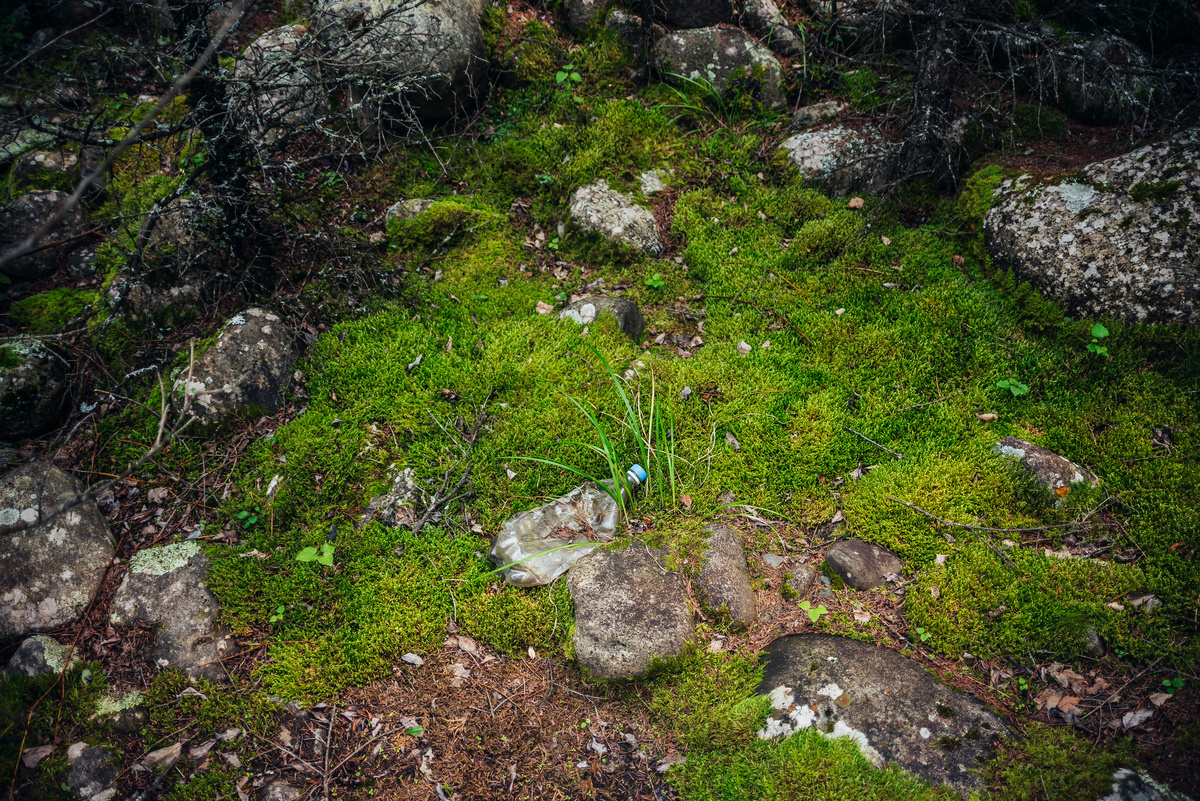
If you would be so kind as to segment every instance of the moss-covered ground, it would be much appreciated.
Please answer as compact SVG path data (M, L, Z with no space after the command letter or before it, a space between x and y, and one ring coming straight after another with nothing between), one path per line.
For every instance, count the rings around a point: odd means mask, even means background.
M489 43L517 52L517 70L495 90L480 124L436 143L401 146L288 210L302 224L321 221L335 202L348 200L377 214L402 198L435 198L439 203L409 222L348 224L341 234L367 257L378 292L348 292L340 269L279 268L292 319L322 320L297 368L304 377L269 432L220 432L243 439L217 480L199 481L207 541L227 529L237 544L208 544L223 623L244 641L265 644L241 684L181 700L183 677L167 671L154 680L144 745L155 748L182 726L205 738L233 715L270 737L268 693L309 705L390 676L401 654L440 650L448 624L503 654L569 659L573 609L564 585L524 590L501 583L484 555L502 520L571 489L579 476L529 458L557 461L606 478L598 431L576 404L592 409L624 465L647 457L653 481L635 510L640 535L668 547L679 564L697 563L702 521L752 512L799 541L841 514L839 533L889 547L903 559L907 588L899 626L942 664L973 657L1035 665L1054 661L1173 678L1197 663L1200 525L1200 331L1070 318L1030 287L992 269L982 245L981 222L1004 167L983 164L953 196L928 192L856 204L823 194L771 154L787 120L735 113L700 93L688 98L628 78L629 51L607 32L594 32L576 49L541 22L514 38L490 17ZM668 776L682 798L940 798L946 795L897 770L877 771L847 742L812 735L769 744L754 737L765 715L753 651L692 655L645 684L659 725L692 754ZM1135 763L1127 744L1090 749L1067 729L1035 726L982 771L986 796L1002 798L1095 798L1116 766ZM654 260L583 234L566 216L571 191L602 180L655 211L669 248ZM407 467L429 488L456 481L469 464L472 494L419 532L360 520L365 508ZM1005 435L1030 439L1092 469L1103 483L1053 496L993 449ZM617 293L642 307L648 332L633 342L605 316L585 329L537 309L589 293ZM151 412L135 409L100 426L114 464L134 454L154 433ZM144 182L132 165L117 171L114 205L142 213L178 184L166 176ZM15 309L35 331L75 316L90 294L63 290ZM153 464L193 480L210 476L208 440L190 437ZM174 797L230 797L235 771L222 769L176 788ZM864 110L878 103L878 85L864 72L842 79L842 97ZM107 274L119 269L133 244L128 233L112 237L100 255ZM637 175L651 168L670 172L664 197L640 197ZM1020 119L1021 136L1057 135L1060 118L1028 113ZM623 397L646 432L653 407L664 424L641 451ZM939 525L895 500L959 524L1025 531L994 535ZM876 638L843 614L815 624L820 629ZM295 559L303 548L333 543L332 566ZM1096 321L1108 327L1107 356L1087 350ZM569 61L584 80L565 92L553 74ZM1013 682L995 697L1026 704L1034 691ZM1097 558L1061 558L1061 548L1091 542ZM1102 663L1087 657L1091 628L1108 647ZM910 228L905 208L922 203L928 221ZM765 534L750 534L749 552L770 550ZM3 697L37 691L9 680ZM1005 378L1029 387L1020 395L996 384ZM1147 593L1161 603L1134 605L1128 599Z

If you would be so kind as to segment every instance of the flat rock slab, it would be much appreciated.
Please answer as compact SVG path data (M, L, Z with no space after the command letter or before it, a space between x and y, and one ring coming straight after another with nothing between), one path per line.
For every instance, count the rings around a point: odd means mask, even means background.
M650 211L636 204L631 197L611 189L600 182L579 188L570 196L569 211L571 219L586 232L597 232L610 242L632 248L652 256L660 254L662 247L655 219Z
M691 30L672 31L658 40L653 49L655 64L666 80L680 83L678 76L694 81L708 82L720 93L733 95L750 94L765 107L773 109L786 107L786 97L783 86L783 71L779 62L767 47L738 29L730 27L710 27Z
M111 785L117 780L116 755L106 747L89 745L83 742L77 742L67 748L67 757L70 767L65 784L84 801L111 801L117 797L117 791Z
M639 340L644 329L644 320L639 308L634 302L625 299L603 296L590 296L573 301L559 313L559 319L569 319L581 325L590 325L603 313L611 314L616 318L622 330L635 341Z
M839 541L830 547L826 554L825 565L849 587L862 590L870 589L884 585L888 574L899 574L903 568L903 563L896 555L876 545L852 538Z
M115 550L107 525L94 500L89 499L51 517L53 510L78 498L84 491L83 485L63 470L42 461L25 465L0 477L0 529L24 523L38 523L30 528L0 534L0 640L21 637L33 632L55 629L73 623L87 607Z
M780 637L764 650L765 673L757 692L770 696L774 709L759 737L767 738L784 737L811 726L830 737L845 736L854 739L865 756L879 768L891 762L935 784L950 786L965 794L982 786L979 777L969 771L988 758L999 740L1012 735L1004 722L973 697L949 688L915 662L892 650L832 635L804 634Z
M608 679L630 679L644 674L656 660L679 656L694 634L693 616L678 573L662 568L662 556L639 540L619 551L596 550L580 559L567 575L567 584L574 603L575 625L573 644L576 660L598 677Z
M890 179L893 166L893 149L878 132L872 129L856 130L840 126L821 128L791 136L781 144L780 153L793 163L802 177L817 184L828 194L842 196L857 192L874 192L885 186Z
M1016 437L1004 437L997 445L994 450L1001 455L1016 458L1028 469L1032 472L1042 486L1052 491L1066 488L1075 483L1085 482L1091 486L1096 486L1100 483L1097 476L1085 468L1046 448Z
M730 526L719 523L711 523L705 527L708 534L707 548L702 557L702 566L696 581L697 594L704 606L714 614L727 614L733 623L747 626L753 623L756 617L756 598L751 582L741 532Z
M282 404L284 391L289 384L297 355L291 335L277 315L265 309L253 307L231 317L219 334L215 343L196 358L189 380L186 371L178 377L176 385L177 398L183 394L191 397L191 413L205 423L218 423L229 414L276 410Z
M1195 288L1200 278L1200 129L1190 129L1169 140L1087 166L1082 172L1086 182L1069 181L1046 187L1027 174L1001 183L994 193L996 201L984 220L986 249L999 268L1010 269L1065 306L1076 317L1113 316L1134 322L1200 324L1200 309Z
M177 667L193 679L223 680L226 674L218 661L229 645L223 633L215 630L219 603L204 585L210 561L203 554L198 543L190 541L142 550L130 560L130 571L116 591L110 606L110 619L113 624L144 622L157 624L154 656L160 666Z

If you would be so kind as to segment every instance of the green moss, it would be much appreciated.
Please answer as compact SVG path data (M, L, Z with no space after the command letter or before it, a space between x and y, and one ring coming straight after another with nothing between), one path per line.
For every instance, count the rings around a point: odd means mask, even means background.
M388 235L392 248L407 253L416 250L428 252L444 249L465 237L469 237L482 227L498 222L498 216L458 201L438 201L427 210L409 219L393 219L388 226Z
M1134 201L1144 203L1148 202L1165 203L1173 199L1183 184L1180 180L1162 180L1151 182L1144 181L1134 184L1129 191L1129 195Z
M22 359L17 351L10 348L0 347L0 370L7 370L17 366L21 363Z
M988 791L985 798L1008 799L1015 801L1070 801L1074 799L1103 797L1112 791L1112 775L1121 767L1136 767L1131 743L1125 739L1106 749L1095 748L1089 741L1077 737L1069 727L1053 727L1034 722L1027 726L1024 738L1002 741L999 754L981 771Z
M505 25L505 15L503 10L497 6L486 5L483 9L480 20L485 45L490 56L495 57L497 48Z
M874 72L868 69L859 69L851 72L843 73L840 78L841 90L846 100L857 112L868 112L883 102L879 92L879 76Z
M9 310L9 314L18 327L31 334L40 335L57 333L65 329L70 321L83 315L87 310L95 305L99 298L99 292L64 287L37 294L13 303Z
M1002 183L1005 177L1003 169L996 164L976 171L963 182L957 203L957 212L964 225L964 229L969 233L974 233L982 230L984 219L995 199L993 195L994 190Z

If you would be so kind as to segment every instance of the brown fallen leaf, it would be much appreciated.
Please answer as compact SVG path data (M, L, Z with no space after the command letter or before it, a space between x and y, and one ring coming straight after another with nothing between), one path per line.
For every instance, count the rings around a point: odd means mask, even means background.
M1061 712L1065 714L1076 714L1078 711L1077 705L1080 699L1074 696L1062 696L1056 704L1056 708Z
M538 314L547 314L554 310L554 306L539 300L537 302L535 307Z
M859 209L863 208L865 202L863 198L859 197L853 197L849 202L847 208L852 209Z
M993 422L998 419L998 415L991 413L983 413L981 414L977 413L976 416L980 421L989 422Z
M1040 710L1056 707L1063 696L1052 687L1048 687L1043 690L1033 699L1036 707Z
M692 499L690 495L685 494L680 496L680 500L685 510L690 510L692 503Z
M144 768L154 771L160 768L168 768L178 760L182 753L183 743L178 742L173 745L155 750L145 755L138 763Z
M21 759L26 768L33 768L54 751L55 746L52 744L28 748L22 752Z

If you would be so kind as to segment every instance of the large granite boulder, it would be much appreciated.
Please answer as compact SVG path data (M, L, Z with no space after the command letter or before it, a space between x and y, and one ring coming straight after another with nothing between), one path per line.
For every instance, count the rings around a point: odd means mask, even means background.
M997 201L985 218L985 244L995 264L1032 282L1076 317L1112 316L1134 322L1197 324L1200 320L1197 298L1200 281L1200 129L1191 129L1169 140L1087 166L1083 171L1084 182L1068 181L1043 186L1026 175L1002 182L994 193Z
M84 491L83 485L66 472L48 463L36 462L23 466L0 477L0 640L25 636L30 633L51 630L73 623L90 603L113 553L114 547L107 525L94 500L89 499L70 506ZM52 513L64 505L70 507L57 514ZM17 527L34 522L32 528Z
M587 296L571 303L558 313L559 319L570 320L580 325L590 325L602 314L611 314L618 322L622 330L635 341L639 341L644 328L644 319L637 305L628 299L605 296Z
M67 363L64 357L40 340L32 338L13 339L0 347L0 441L13 441L38 436L55 427L64 413L64 394L68 384Z
M327 63L342 79L356 104L358 121L363 127L408 128L413 114L433 121L445 120L487 95L487 56L480 23L482 8L481 0L427 0L421 4L405 0L315 0L315 25L328 49Z
M640 13L654 20L676 28L691 29L706 27L733 20L738 7L733 0L641 0L638 4Z
M598 232L611 242L638 250L649 255L656 255L662 251L662 247L653 213L638 205L627 195L610 189L603 183L596 183L579 188L569 198L569 213L572 220L586 232Z
M757 610L756 598L751 582L741 532L730 526L719 523L712 523L706 526L707 538L706 549L702 556L702 567L696 579L697 596L705 608L718 617L727 616L730 622L742 627L748 626L756 620Z
M567 584L574 603L575 622L572 640L576 660L597 677L608 679L628 679L643 675L656 661L680 656L695 632L693 618L679 574L662 567L663 554L652 550L642 542L636 541L619 551L599 549L581 558L567 575Z
M836 196L842 196L857 192L874 192L888 185L894 165L894 147L874 128L855 129L840 126L820 128L791 136L782 143L779 152L798 170L802 177L819 185L825 193Z
M783 71L779 62L767 47L738 29L727 27L711 27L692 30L673 31L659 39L653 48L654 64L666 81L678 83L683 78L710 82L718 92L740 98L750 97L771 109L783 108L786 104L783 83Z
M0 209L0 253L6 253L19 246L30 236L34 234L64 206L69 197L68 193L56 190L36 190L20 196ZM84 232L85 218L77 207L52 231L36 243L38 249L7 264L0 271L13 279L31 279L43 277L52 273L60 267L73 247L72 243L66 241Z
M266 32L246 48L235 67L231 109L240 128L245 131L256 145L276 142L311 123L327 111L328 105L322 88L313 74L317 61L313 38L307 25L293 24Z
M1100 482L1097 476L1087 469L1046 448L1016 437L1005 437L999 441L994 450L1002 456L1015 458L1034 475L1040 485L1052 491L1061 491L1076 483L1084 483L1090 486L1098 486Z
M190 399L190 413L205 424L218 423L229 415L274 411L282 405L284 392L291 381L292 371L297 355L292 336L276 314L253 306L230 318L212 346L197 356L189 372L186 367L176 376L175 393L177 403L182 404L185 398Z
M222 681L226 674L219 661L230 644L225 633L217 630L218 602L205 585L210 562L194 540L182 543L154 547L140 551L130 560L129 571L114 595L110 607L110 622L120 625L144 622L157 624L154 656L160 667L176 667L193 679L204 678L213 681Z
M774 708L759 736L765 739L786 737L799 730L813 728L828 737L852 738L867 759L880 768L892 763L936 785L946 785L964 794L980 789L982 779L973 769L991 756L998 742L1011 734L1003 720L975 698L948 687L917 663L892 650L836 636L813 634L783 636L764 649L765 672L757 692L770 697Z

